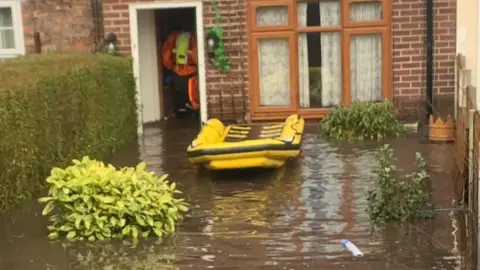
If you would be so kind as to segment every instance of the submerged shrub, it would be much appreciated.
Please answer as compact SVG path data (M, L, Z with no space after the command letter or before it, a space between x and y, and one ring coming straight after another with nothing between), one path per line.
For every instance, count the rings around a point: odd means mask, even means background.
M93 158L102 158L116 148L134 139L137 131L137 122L135 96L135 82L130 58L86 53L72 54L70 53L52 54L45 54L20 57L0 63L0 212L9 208L23 200L36 194L45 187L45 179L53 166L64 167L75 157L88 155Z
M127 167L118 170L111 165L84 157L81 161L73 160L74 165L70 166L65 169L53 168L46 182L50 185L48 197L39 198L39 202L46 203L42 215L50 215L49 219L53 224L47 227L50 231L49 237L54 239L64 235L69 240L87 240L91 241L112 238L132 237L136 239L140 237L144 238L154 235L161 237L175 231L175 223L182 219L182 214L188 210L188 204L182 199L175 198L173 194L182 193L176 189L175 183L170 183L166 180L167 174L157 178L153 172L145 171L145 163L141 163L134 168Z
M370 102L355 102L349 106L339 106L329 111L326 117L320 123L323 134L327 137L342 140L359 140L368 139L379 140L388 137L394 137L399 136L404 129L403 125L397 120L395 109L391 102L387 101L374 103Z
M367 211L373 223L378 224L384 224L390 221L404 221L422 218L432 218L435 214L428 189L429 174L427 170L427 165L424 159L420 153L416 152L416 160L417 170L411 174L400 176L400 171L394 163L395 160L393 151L388 144L381 147L378 157L380 162L378 168L374 171L376 176L374 189L368 191L367 197L368 205Z

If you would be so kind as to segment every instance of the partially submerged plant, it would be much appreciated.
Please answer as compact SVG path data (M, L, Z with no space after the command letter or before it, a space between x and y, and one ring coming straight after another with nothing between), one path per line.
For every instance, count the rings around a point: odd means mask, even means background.
M47 182L50 186L48 196L38 200L46 205L41 214L50 215L49 219L53 224L47 227L50 231L49 238L53 239L65 235L68 240L87 240L91 241L112 238L132 237L136 239L140 237L144 238L154 235L161 237L175 231L176 222L182 219L184 212L188 211L188 204L182 199L173 198L175 193L182 193L176 189L175 183L170 183L166 180L167 174L157 178L153 172L145 171L146 164L142 162L134 168L129 167L118 170L114 166L84 157L81 161L73 160L74 165L70 166L65 169L53 168Z
M380 140L389 137L398 137L404 130L404 128L397 118L395 109L392 103L387 100L382 102L355 102L349 106L339 106L329 111L326 117L320 123L323 134L327 137L342 140L360 140L367 139Z
M380 164L375 171L376 176L374 189L368 191L367 199L368 203L367 211L373 223L378 224L384 224L390 221L403 221L412 220L420 218L431 218L435 216L434 207L431 200L427 185L430 177L427 168L426 162L420 153L416 152L416 160L417 170L410 174L400 177L399 173L401 170L397 168L394 162L395 160L393 151L387 143L380 150L378 156Z

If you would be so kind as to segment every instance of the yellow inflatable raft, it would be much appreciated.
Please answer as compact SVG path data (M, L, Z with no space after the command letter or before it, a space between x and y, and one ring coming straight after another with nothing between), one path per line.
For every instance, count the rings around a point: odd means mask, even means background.
M233 125L225 126L222 122L217 119L211 119L205 124L195 140L191 144L187 149L188 160L194 165L203 165L208 169L216 170L250 168L256 167L275 168L281 167L288 158L292 158L298 156L300 149L305 122L299 115L290 115L285 122L280 124L258 125Z

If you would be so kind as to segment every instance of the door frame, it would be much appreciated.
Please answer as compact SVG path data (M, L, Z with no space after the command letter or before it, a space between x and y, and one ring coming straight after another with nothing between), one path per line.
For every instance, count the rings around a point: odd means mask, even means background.
M142 107L143 103L142 98L142 90L140 82L140 70L138 42L139 37L138 32L138 21L137 19L139 10L156 10L182 8L195 8L196 20L196 31L198 58L198 62L197 67L199 80L200 114L201 122L206 122L208 118L207 111L206 74L205 60L204 39L203 6L202 0L190 0L188 1L171 1L161 2L139 3L129 3L129 17L131 44L131 52L133 60L133 70L136 86L136 99L138 110L138 121L137 132L139 135L143 135L143 111Z

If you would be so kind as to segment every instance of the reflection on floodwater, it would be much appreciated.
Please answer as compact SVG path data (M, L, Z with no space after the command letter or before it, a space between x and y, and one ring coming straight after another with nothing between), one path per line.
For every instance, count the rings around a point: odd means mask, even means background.
M470 242L465 240L466 224L471 221L462 211L452 211L453 181L449 172L453 163L452 146L421 143L420 138L412 135L391 142L398 158L399 166L408 170L414 169L414 151L422 152L427 160L432 174L432 196L439 211L436 219L412 224L390 225L383 229L372 229L366 210L366 191L374 182L372 171L377 165L375 155L379 144L371 143L355 146L351 144L328 142L319 136L315 127L305 133L302 156L278 170L261 170L195 174L186 158L185 148L199 130L186 125L169 123L145 128L145 136L140 139L140 149L135 144L118 151L111 161L118 166L134 165L140 160L146 161L148 168L159 174L167 172L183 191L186 198L192 205L192 209L178 230L177 234L162 241L143 241L133 248L120 240L101 244L76 244L54 243L47 240L46 219L40 215L41 207L35 200L3 216L0 225L0 269L256 269L373 269L377 270L396 269L464 269L472 256ZM338 243L343 237L351 240L363 251L365 257L355 258Z

